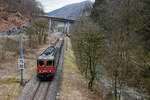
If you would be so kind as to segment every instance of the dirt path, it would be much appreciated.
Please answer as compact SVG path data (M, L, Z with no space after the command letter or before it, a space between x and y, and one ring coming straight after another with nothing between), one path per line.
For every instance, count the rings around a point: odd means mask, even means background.
M64 68L63 73L62 84L60 88L60 95L59 100L104 100L102 99L100 98L102 97L98 97L95 93L94 95L94 92L89 91L87 87L88 82L85 78L80 72L76 64L75 63L75 57L71 48L70 40L68 38L67 41L67 46L66 44L67 50L65 51L64 60Z

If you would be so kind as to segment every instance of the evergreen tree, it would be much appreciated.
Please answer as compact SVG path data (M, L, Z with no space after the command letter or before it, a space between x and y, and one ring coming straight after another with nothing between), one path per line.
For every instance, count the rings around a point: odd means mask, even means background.
M99 16L100 13L98 9L98 7L106 0L95 0L95 4L94 2L93 8L91 14L91 18L95 21L97 21L100 15Z
M142 17L143 22L141 26L139 34L140 33L142 35L144 42L145 46L144 44L146 50L148 50L149 52L150 48L150 0L143 0L143 9L141 13L141 14L143 18Z

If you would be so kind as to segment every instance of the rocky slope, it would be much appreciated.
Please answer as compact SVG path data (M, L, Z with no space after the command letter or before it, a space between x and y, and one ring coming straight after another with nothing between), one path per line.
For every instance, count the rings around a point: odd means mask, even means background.
M0 8L0 32L6 31L11 28L16 26L21 25L28 23L28 20L25 18L19 16L18 14L21 14L19 12L13 13L6 12L6 11L2 9L4 8Z

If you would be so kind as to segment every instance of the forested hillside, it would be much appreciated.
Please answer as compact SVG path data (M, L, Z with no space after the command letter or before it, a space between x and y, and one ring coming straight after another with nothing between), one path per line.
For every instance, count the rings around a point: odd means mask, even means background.
M115 100L120 100L121 97L124 100L130 100L129 98L124 99L123 95L124 91L128 89L132 89L140 94L140 100L150 100L150 0L96 0L91 14L89 17L81 18L81 21L76 23L73 27L72 32L72 42L76 57L78 58L77 61L80 67L81 72L83 72L86 77L90 78L89 83L89 89L93 90L93 87L97 81L102 80L100 76L104 75L111 80L110 82L111 88L109 88L110 94L112 94L112 98L110 100L114 99ZM137 100L137 97L132 100ZM130 95L132 94L127 94Z
M32 15L34 13L42 13L43 11L42 6L39 4L41 3L39 3L35 0L0 0L0 7L3 8L3 9L11 12L12 11L18 10L19 11L23 14Z

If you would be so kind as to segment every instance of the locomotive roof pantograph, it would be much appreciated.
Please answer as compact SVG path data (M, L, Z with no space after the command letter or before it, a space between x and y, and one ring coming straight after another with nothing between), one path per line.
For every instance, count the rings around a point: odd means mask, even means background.
M38 58L38 60L53 60L55 57L57 50L54 46L51 46L47 48Z

